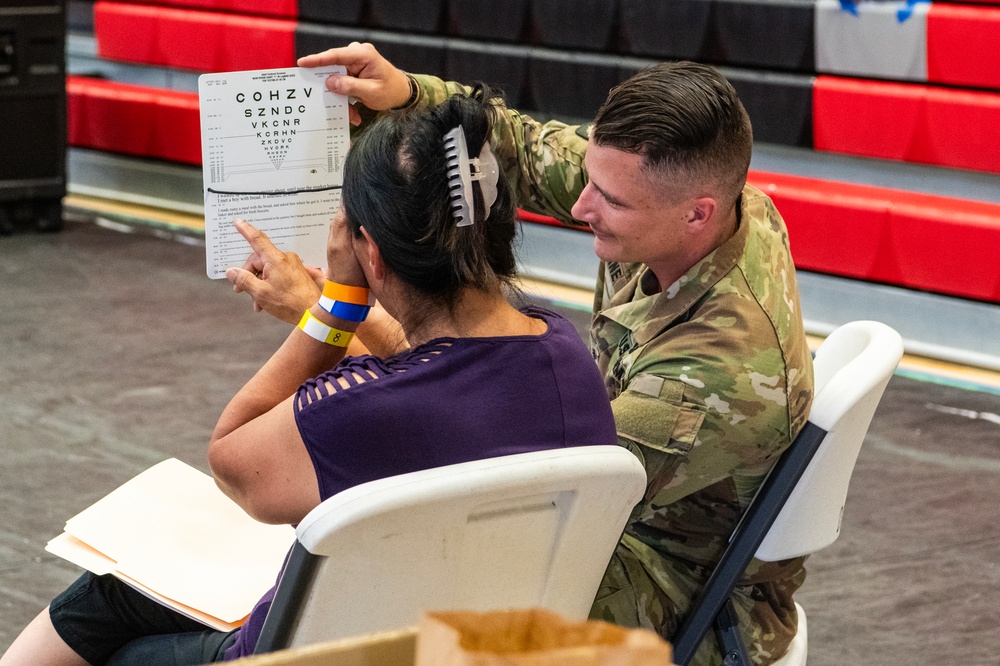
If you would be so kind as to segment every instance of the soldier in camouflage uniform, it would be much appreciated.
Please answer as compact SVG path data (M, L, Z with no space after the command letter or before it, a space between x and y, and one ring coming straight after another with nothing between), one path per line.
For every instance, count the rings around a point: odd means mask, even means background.
M508 122L498 124L491 146L516 188L519 206L569 222L584 221L595 231L595 248L603 263L591 334L593 351L605 378L621 442L643 461L648 475L647 494L634 511L598 592L591 617L625 625L651 628L669 640L722 551L728 537L772 464L805 424L812 395L812 365L802 326L795 276L784 223L767 195L745 184L750 155L750 124L730 85L710 68L687 63L661 66L638 75L613 90L592 127L536 122L512 109L501 109ZM771 564L754 560L733 596L746 643L755 662L766 665L782 655L795 632L796 616L791 596L804 580L803 558ZM430 76L402 74L367 45L355 44L301 59L299 65L344 64L352 77L330 77L330 89L356 98L370 109L430 107L463 88ZM722 663L714 638L707 638L691 663L702 665ZM644 127L643 107L652 120Z

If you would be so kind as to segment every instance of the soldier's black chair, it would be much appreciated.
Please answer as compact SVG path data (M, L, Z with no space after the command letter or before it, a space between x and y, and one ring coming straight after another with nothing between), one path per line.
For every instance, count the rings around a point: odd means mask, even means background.
M687 666L713 626L727 666L751 666L730 595L753 557L766 561L777 561L810 554L830 545L838 537L850 478L861 446L877 406L904 350L901 338L895 330L879 322L859 321L840 326L821 345L815 353L815 394L808 423L791 446L776 463L733 534L717 566L690 609L673 642L675 664ZM807 641L804 610L798 604L799 627L789 651L773 666L805 666Z

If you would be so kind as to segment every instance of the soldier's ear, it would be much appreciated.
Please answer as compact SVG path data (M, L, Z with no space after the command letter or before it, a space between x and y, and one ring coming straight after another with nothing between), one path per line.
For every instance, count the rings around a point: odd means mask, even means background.
M692 200L688 213L687 222L689 231L696 233L703 231L714 218L719 208L716 199L709 197L701 197Z

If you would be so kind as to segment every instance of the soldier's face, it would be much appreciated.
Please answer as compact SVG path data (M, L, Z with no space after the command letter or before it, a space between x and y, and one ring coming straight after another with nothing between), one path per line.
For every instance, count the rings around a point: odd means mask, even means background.
M645 263L656 270L656 265L676 260L683 250L685 225L688 211L687 203L668 200L662 185L657 186L656 177L642 168L643 158L638 155L596 144L591 138L585 159L589 180L572 210L573 217L590 225L595 237L594 244L596 254L605 261Z

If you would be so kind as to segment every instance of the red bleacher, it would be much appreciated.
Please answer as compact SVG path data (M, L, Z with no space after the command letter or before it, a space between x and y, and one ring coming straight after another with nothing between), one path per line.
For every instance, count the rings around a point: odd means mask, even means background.
M294 18L298 17L298 0L141 0L142 4L150 4L189 8L194 9L237 13L245 15L256 15Z
M71 75L67 80L68 141L74 146L196 165L201 165L200 129L199 108L197 94L130 85Z
M989 148L1000 144L1000 93L943 88L918 84L908 84L821 76L816 79L813 90L813 144L816 149L865 156L1000 173L1000 153Z
M870 186L762 172L750 172L750 182L770 195L787 223L795 265L802 269L988 301L1000 301L1000 205Z
M1000 44L1000 7L966 6L932 2L927 18L927 56L928 80L934 82L944 82L952 85L1000 89L1000 58L995 57Z
M1000 205L877 187L751 170L748 180L772 198L786 222L795 263L799 269L987 301L1000 302ZM558 225L555 219L522 212L522 220Z
M94 22L99 56L105 59L188 69L204 72L217 72L286 67L295 62L295 21L282 19L99 1L94 5Z
M987 301L1000 302L1000 205L877 187L751 170L748 181L770 196L786 221L795 264L799 269ZM559 224L555 219L522 211L521 218L526 221L549 224Z

